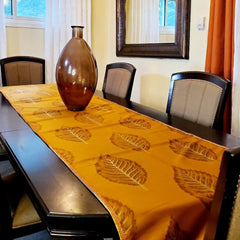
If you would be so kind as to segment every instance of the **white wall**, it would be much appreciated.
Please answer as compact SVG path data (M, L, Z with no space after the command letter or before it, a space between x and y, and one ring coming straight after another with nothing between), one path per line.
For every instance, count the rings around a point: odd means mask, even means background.
M170 77L173 72L189 70L204 70L207 39L207 25L204 31L199 31L197 28L197 20L201 17L205 17L207 24L209 18L210 0L191 0L191 16L190 39L190 55L189 60L169 59L162 59L158 58L154 59L148 58L136 58L116 57L116 1L110 0L92 0L92 48L98 64L99 72L99 77L98 88L102 87L103 78L106 64L119 61L125 61L133 64L137 68L132 95L132 100L157 108L161 110L165 111L167 101Z
M24 28L11 27L7 27L6 29L7 43L7 56L24 55L34 56L37 57L44 58L44 29Z
M170 77L173 72L189 70L204 70L207 39L207 26L204 31L197 30L197 20L201 17L206 17L206 24L208 26L209 14L210 0L191 0L191 17L190 40L190 55L189 60L150 58L136 58L116 57L116 0L92 0L92 49L97 61L99 75L97 88L101 90L102 86L106 64L111 62L124 61L132 63L137 68L132 95L132 100L136 101L149 106L165 111L167 101ZM44 57L44 29L20 28L7 27L7 39L8 45L7 52L8 56L19 55L30 55Z

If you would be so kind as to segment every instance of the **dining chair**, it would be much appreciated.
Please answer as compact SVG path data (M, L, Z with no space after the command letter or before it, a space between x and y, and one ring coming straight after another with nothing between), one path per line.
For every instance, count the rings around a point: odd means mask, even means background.
M0 60L1 71L2 79L2 85L4 86L19 85L34 84L38 84L45 83L45 59L29 56L12 56L14 57L9 57L1 59ZM0 161L7 160L8 156L3 146L0 141Z
M230 81L224 78L210 73L198 71L189 71L185 72L180 72L172 74L171 79L166 112L172 115L176 116L201 124L205 126L214 128L222 131L223 125L223 116L226 104L227 98L230 92L231 85Z
M239 187L240 177L240 146L225 151L221 164L220 171L213 200L211 206L209 218L206 228L205 236L204 240L240 240L240 191Z
M4 147L0 141L0 161L3 160L8 160L8 155Z
M103 86L102 91L105 93L117 96L117 97L124 98L128 100L130 100L133 85L136 69L132 64L124 62L115 62L117 63L112 63L107 65L106 67Z
M7 240L16 236L23 235L29 232L30 233L35 231L42 227L42 223L26 193L19 192L18 189L23 189L18 186L19 181L17 175L10 162L9 157L2 143L0 143L0 165L1 187L0 189L1 193L0 202L1 200L1 213L3 212L0 217L0 224L1 222L0 230ZM15 56L6 58L0 60L2 79L3 86L37 84L45 83L45 60L40 58L28 56Z
M8 240L34 233L44 229L44 226L30 199L23 189L25 188L22 182L15 173L9 174L9 171L12 167L7 160L5 163L5 168L0 168L0 213L0 233L1 239ZM8 170L6 173L6 168ZM19 179L12 179L17 178Z
M14 57L9 57L1 59L0 62L2 78L2 82L3 86L16 85L36 84L45 83L45 59L29 56L12 56Z

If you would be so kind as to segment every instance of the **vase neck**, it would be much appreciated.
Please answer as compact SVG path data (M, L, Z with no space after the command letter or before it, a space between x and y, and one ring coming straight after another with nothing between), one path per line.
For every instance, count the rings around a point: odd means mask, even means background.
M81 26L72 26L72 38L83 38L83 27Z

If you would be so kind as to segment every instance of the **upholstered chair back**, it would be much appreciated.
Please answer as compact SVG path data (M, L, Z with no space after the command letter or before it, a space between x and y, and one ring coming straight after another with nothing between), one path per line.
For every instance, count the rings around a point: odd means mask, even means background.
M133 84L135 73L136 70L134 66L128 63L112 63L114 64L109 64L107 65L105 75L103 87L103 92L117 96L121 98L131 99L130 98Z
M170 114L209 127L220 127L220 120L222 123L223 114L226 102L226 98L228 93L229 93L230 83L228 80L222 78L208 73L202 72L187 72L174 74L172 76L170 89L168 102L167 111Z
M45 60L43 59L32 57L20 56L18 57L11 57L0 60L2 76L3 86L17 85L38 84L45 83Z

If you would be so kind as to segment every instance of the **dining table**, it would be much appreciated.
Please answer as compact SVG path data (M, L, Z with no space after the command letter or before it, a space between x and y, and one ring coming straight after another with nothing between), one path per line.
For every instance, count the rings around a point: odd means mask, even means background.
M12 165L26 183L27 192L50 235L54 237L68 237L72 239L116 239L127 240L136 239L140 240L147 239L153 240L166 239L203 239L219 172L222 156L225 150L240 145L240 139L229 134L182 119L138 103L124 99L96 90L90 102L85 110L76 112L67 110L58 92L56 84L41 84L0 87L0 138L9 155Z

